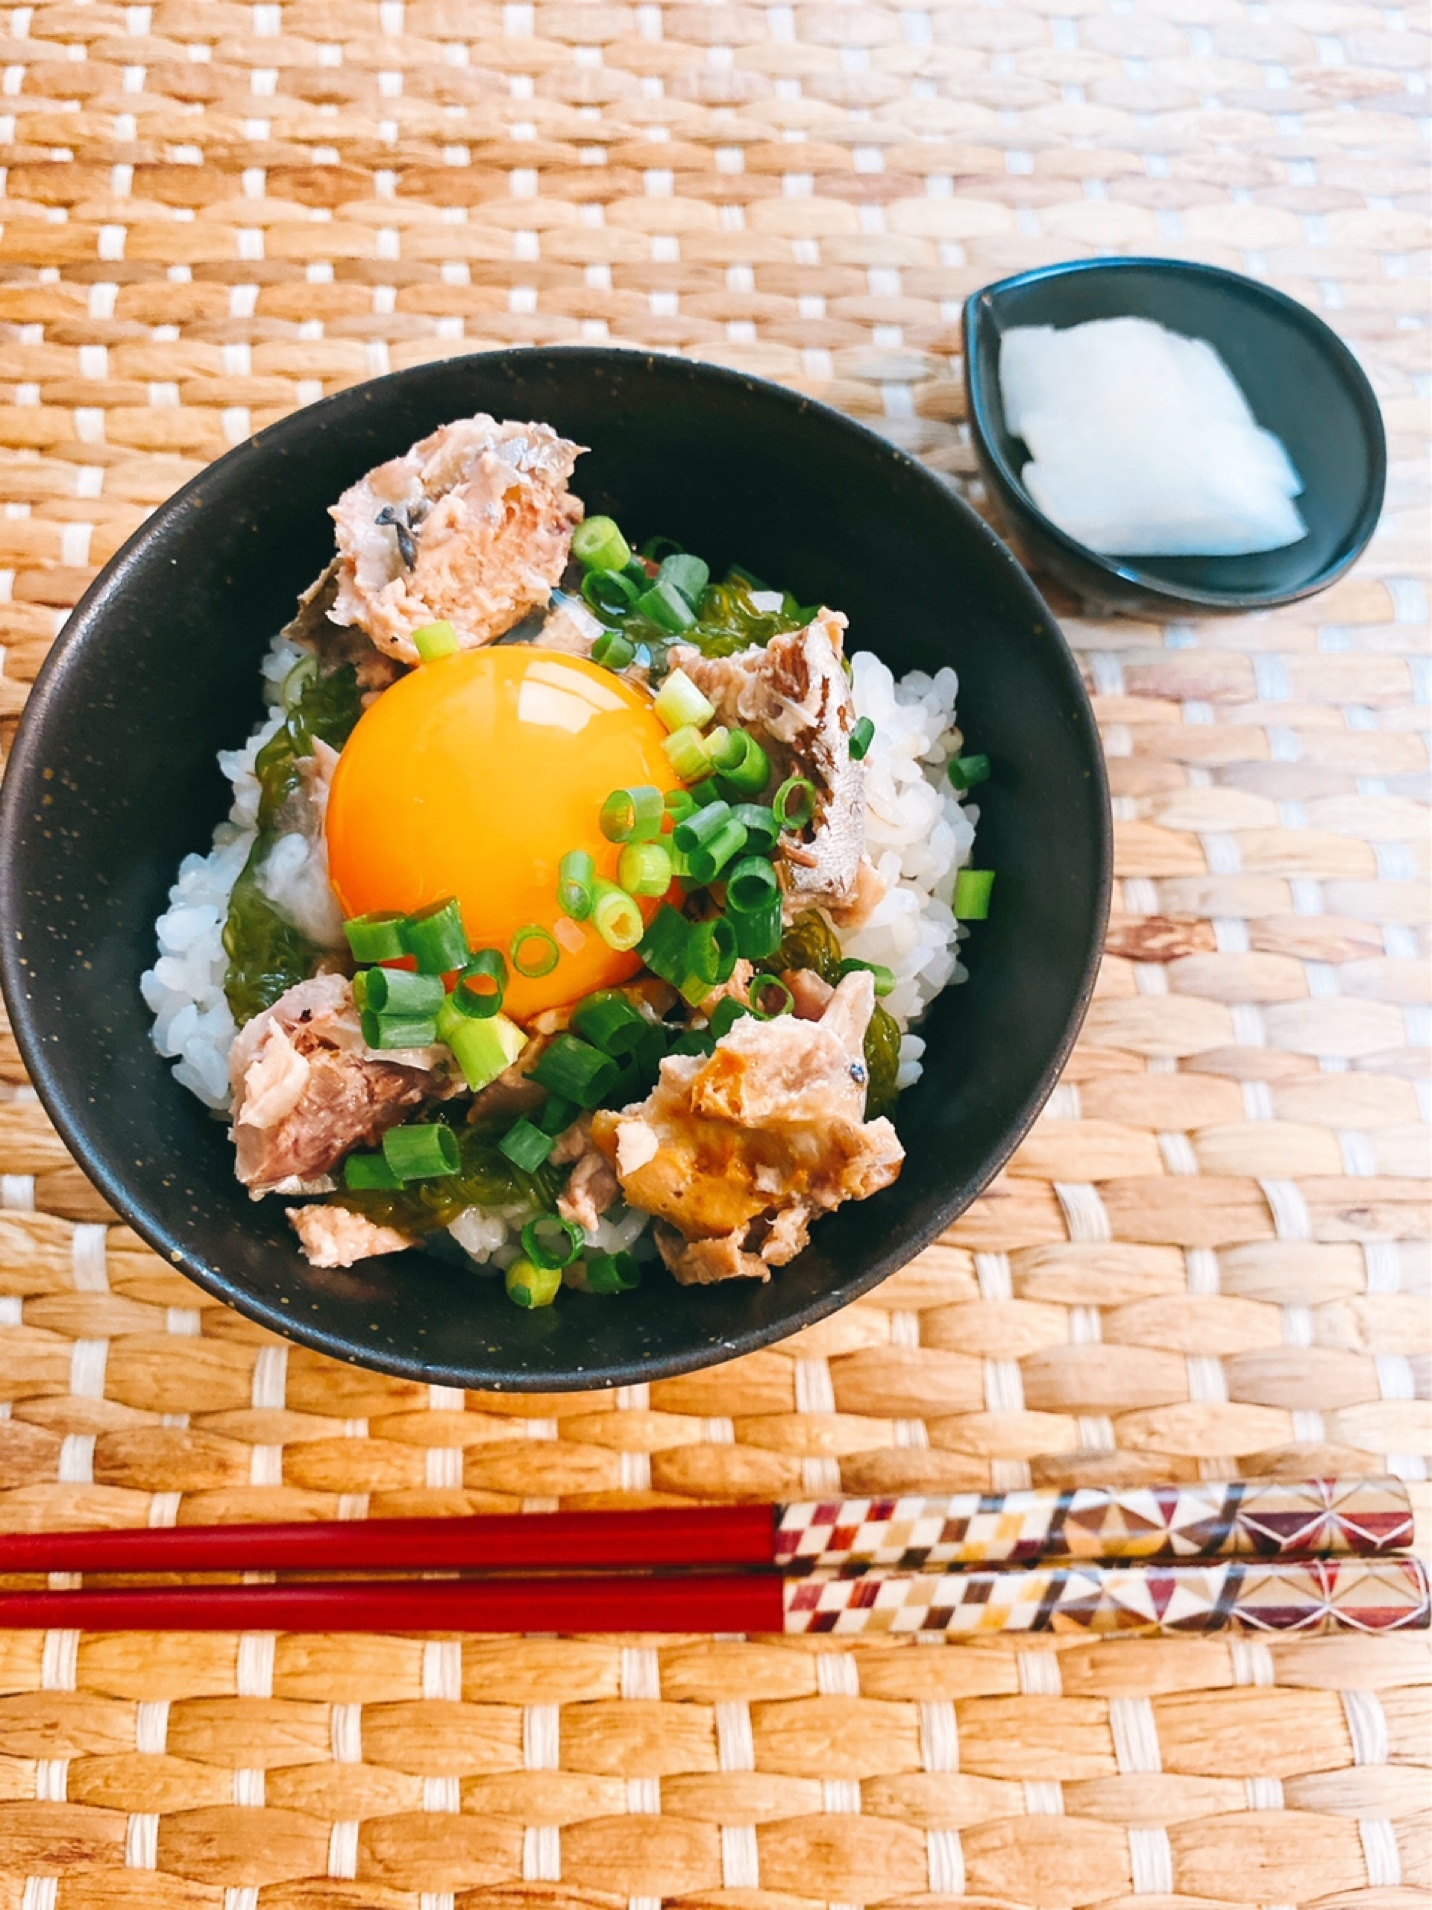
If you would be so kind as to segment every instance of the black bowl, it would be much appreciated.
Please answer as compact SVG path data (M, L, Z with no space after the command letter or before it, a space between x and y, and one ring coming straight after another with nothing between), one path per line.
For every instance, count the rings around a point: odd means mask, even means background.
M219 460L160 509L103 572L66 626L34 688L4 786L0 846L3 986L25 1061L53 1121L96 1186L162 1255L207 1290L284 1335L366 1366L449 1385L546 1390L629 1383L716 1362L784 1336L865 1292L933 1239L1004 1163L1052 1088L1090 996L1104 926L1111 863L1107 792L1094 721L1074 663L1048 611L1003 544L938 480L867 429L768 383L674 358L586 348L506 351L448 360L362 384L284 420ZM850 613L853 642L879 650L897 671L956 665L971 745L994 759L979 835L980 864L998 870L992 917L967 944L971 981L943 995L930 1018L926 1077L900 1104L908 1163L894 1188L819 1222L810 1248L769 1283L687 1290L658 1275L627 1299L567 1295L545 1312L519 1312L492 1281L417 1251L323 1272L300 1258L277 1201L252 1205L235 1180L226 1129L179 1087L152 1048L138 977L153 958L153 927L182 854L204 848L229 799L214 752L240 743L261 712L257 664L272 634L332 551L327 505L360 473L450 418L479 410L546 421L594 450L579 464L580 495L636 531L670 533L720 563L735 559Z
M1247 277L1210 266L1161 259L1105 258L1055 265L1006 279L972 295L965 307L965 380L972 437L987 487L1016 546L1032 563L1096 605L1166 614L1178 609L1246 611L1292 602L1326 588L1354 562L1372 535L1381 509L1386 473L1386 440L1377 401L1359 364L1335 333L1303 305ZM1121 557L1098 554L1069 536L1039 510L1020 479L1029 450L1006 428L998 374L1000 336L1014 326L1052 325L1058 328L1119 316L1139 316L1214 345L1243 391L1258 421L1282 439L1306 487L1297 501L1309 534L1285 549L1234 557Z

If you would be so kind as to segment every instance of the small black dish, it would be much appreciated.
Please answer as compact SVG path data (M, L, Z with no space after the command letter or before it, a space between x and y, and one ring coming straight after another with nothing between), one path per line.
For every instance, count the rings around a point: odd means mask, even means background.
M206 469L154 515L95 581L58 640L31 695L0 799L0 973L20 1047L45 1106L90 1179L159 1253L208 1291L287 1337L372 1368L456 1386L542 1390L620 1385L705 1366L777 1339L853 1300L928 1244L1002 1166L1051 1090L1090 998L1105 926L1110 870L1108 799L1098 739L1078 671L1049 612L1006 548L940 481L881 439L835 412L764 382L693 362L610 349L512 350L446 360L359 385L283 420ZM277 1199L252 1204L235 1179L227 1129L176 1083L153 1047L138 978L154 957L153 925L184 853L205 849L231 798L214 753L241 743L261 713L259 658L333 548L327 506L358 476L446 420L480 411L544 421L593 450L578 464L578 494L640 534L669 533L720 564L735 560L849 612L853 645L879 651L897 673L956 665L970 746L992 757L994 776L982 790L979 865L998 870L992 914L966 945L971 980L941 996L927 1022L926 1076L899 1107L908 1162L894 1187L817 1223L810 1248L769 1281L684 1290L659 1271L622 1299L566 1293L552 1309L525 1313L508 1303L501 1282L417 1251L325 1272L302 1260Z
M1378 404L1364 372L1336 334L1303 305L1247 277L1211 266L1164 259L1103 258L1050 266L1003 280L972 295L965 305L965 380L972 437L984 479L1012 540L1035 568L1047 572L1095 605L1165 614L1176 609L1247 611L1289 603L1326 588L1355 561L1372 535L1382 506L1386 469L1385 436ZM1098 554L1067 535L1038 509L1020 479L1028 449L1006 429L999 380L999 342L1005 329L1048 324L1063 329L1089 320L1138 316L1213 344L1244 393L1259 423L1282 439L1305 486L1297 501L1309 534L1284 549L1235 557L1117 557Z

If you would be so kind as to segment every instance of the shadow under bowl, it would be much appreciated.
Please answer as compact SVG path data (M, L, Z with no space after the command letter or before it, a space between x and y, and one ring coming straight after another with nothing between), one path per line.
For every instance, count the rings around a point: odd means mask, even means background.
M1249 611L1289 603L1323 590L1347 570L1371 538L1382 506L1386 469L1385 435L1377 402L1367 378L1345 344L1305 306L1247 277L1210 266L1164 259L1104 258L1050 266L1000 281L970 296L965 308L965 373L968 417L982 474L1010 538L1031 563L1095 605L1130 611ZM1281 549L1241 556L1123 557L1100 554L1071 538L1039 510L1020 478L1030 452L1006 427L999 377L999 343L1005 330L1028 326L1070 327L1093 320L1128 316L1143 318L1214 345L1262 425L1281 439L1304 483L1297 504L1308 528L1306 537Z
M1107 791L1096 730L1077 669L1045 605L1004 546L940 481L878 437L830 410L756 379L670 357L594 348L491 352L411 369L358 386L281 421L212 465L157 511L96 580L57 641L31 695L0 802L0 975L23 1055L48 1113L93 1183L169 1263L252 1319L323 1353L414 1379L475 1388L561 1390L632 1383L712 1364L784 1336L860 1295L930 1242L1001 1167L1052 1088L1091 994L1107 909L1111 851ZM899 1105L908 1162L893 1188L819 1221L809 1248L770 1281L684 1290L658 1271L635 1294L611 1300L571 1293L540 1313L515 1309L497 1280L417 1250L328 1271L303 1261L276 1199L252 1204L236 1181L226 1128L175 1082L153 1046L138 979L155 957L153 926L183 854L204 850L231 797L214 753L240 745L262 712L258 666L272 636L333 550L327 507L357 476L447 420L477 411L544 420L591 449L578 468L579 494L641 536L668 533L722 565L735 561L849 612L853 645L878 651L897 673L956 666L970 745L994 760L982 797L977 859L998 871L992 916L965 944L971 980L941 995L927 1023L926 1075Z

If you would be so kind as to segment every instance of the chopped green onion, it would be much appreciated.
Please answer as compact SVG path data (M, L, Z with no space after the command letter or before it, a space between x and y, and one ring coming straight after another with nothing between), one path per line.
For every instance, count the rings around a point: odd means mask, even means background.
M749 991L751 1012L756 1019L763 1021L774 1019L791 1012L793 1005L792 992L780 978L773 976L761 976L754 980Z
M442 1123L399 1126L389 1129L383 1137L383 1155L390 1169L403 1181L440 1177L457 1173L461 1165L461 1156L456 1136L451 1128Z
M695 925L690 936L688 946L688 974L706 984L706 989L724 984L733 973L737 957L735 928L725 917L719 916Z
M715 715L714 706L684 671L678 668L668 674L654 702L655 711L669 731L676 732L688 726L704 729Z
M583 921L590 915L594 896L595 863L593 857L586 850L572 850L563 855L559 864L558 898L560 907L567 916L576 921Z
M874 978L876 997L883 998L892 993L896 985L896 976L887 965L850 958L840 961L838 973L842 977L852 972L865 971L870 972Z
M987 919L994 872L963 869L957 873L952 906L952 911L956 919L970 921Z
M708 775L705 779L689 784L689 792L695 800L698 809L717 801L727 801L727 796L720 786L718 779L713 775Z
M367 1009L361 1016L361 1028L366 1046L376 1050L402 1050L428 1047L438 1039L437 1020L432 1015L379 1014Z
M418 972L425 974L444 974L465 964L470 952L456 898L448 898L408 917L403 930L405 950L416 958Z
M554 1037L531 1070L530 1078L550 1091L573 1101L581 1108L593 1108L599 1105L617 1078L619 1071L615 1062L589 1043L564 1031Z
M779 896L779 886L775 872L770 863L760 856L745 856L727 871L727 906L734 912L749 915L765 908L774 896Z
M622 670L631 664L636 654L636 647L621 630L609 630L603 632L593 643L591 655L593 661L614 671Z
M361 963L377 963L400 958L407 952L402 933L405 917L397 912L376 912L345 920L344 929L354 960Z
M537 1216L525 1224L521 1231L522 1246L527 1257L537 1268L544 1270L560 1269L573 1260L583 1243L583 1229L553 1212Z
M591 921L604 942L613 949L623 951L636 947L645 932L641 910L631 896L617 884L599 880L595 884L595 896Z
M640 595L638 587L619 569L595 569L588 571L582 582L581 593L585 601L594 609L607 617L621 617L628 613Z
M776 792L772 805L776 820L782 830L797 830L811 821L814 811L816 792L813 784L806 777L792 776L785 781Z
M498 950L487 948L477 952L457 976L453 990L445 999L439 1018L439 1036L445 1038L443 1031L454 1017L488 1020L502 1009L507 979L506 961ZM478 989L469 984L480 982L488 985Z
M648 560L660 564L669 555L682 554L683 547L673 539L658 534L647 540L641 547L641 555Z
M776 847L779 831L773 811L769 806L744 803L734 805L733 814L747 830L749 850L758 854L768 854Z
M641 1268L629 1251L620 1251L613 1254L603 1253L589 1254L585 1260L585 1290L596 1294L609 1295L627 1291L641 1285Z
M848 748L851 759L859 762L864 759L874 738L875 728L873 721L867 717L861 717L854 726L849 739Z
M670 1046L669 1053L674 1056L708 1056L714 1051L715 1041L709 1031L689 1029Z
M743 795L759 795L765 788L772 772L767 753L749 732L739 729L714 732L708 737L708 748L713 766L721 777Z
M990 758L983 753L951 760L947 767L947 774L952 785L957 792L963 793L987 780L991 772Z
M534 1117L535 1123L544 1133L554 1138L571 1125L580 1112L578 1105L561 1094L549 1093L543 1105Z
M602 806L599 817L599 826L607 840L617 843L652 839L660 834L665 811L662 793L656 787L646 785L612 791Z
M427 1017L433 1015L442 1005L445 996L441 976L418 974L404 969L373 968L364 976L363 1007L379 1014Z
M746 847L747 838L744 826L731 814L706 842L688 852L687 862L690 878L698 884L706 884L716 879L726 864Z
M709 1033L718 1040L726 1035L737 1020L752 1013L749 1005L734 996L725 996L717 1003L709 1018Z
M689 966L687 953L690 936L690 924L680 912L668 904L663 904L651 921L638 947L638 952L646 967L678 989L687 976Z
M383 1152L350 1154L344 1164L344 1185L351 1190L395 1190L403 1186L403 1179L389 1166Z
M665 894L673 878L672 856L668 848L659 841L629 842L622 850L618 865L618 876L621 887L633 895L658 896Z
M367 1007L367 976L370 971L359 969L352 978L352 991L354 1001L361 1014Z
M552 1305L560 1291L562 1283L560 1268L539 1268L528 1259L519 1258L510 1264L505 1273L504 1282L507 1295L517 1305L525 1309L534 1309Z
M770 587L743 566L732 564L728 570L726 583L734 581L752 591L763 592Z
M693 724L677 729L663 740L662 747L676 775L688 783L696 783L709 774L710 764L701 732Z
M615 521L608 516L598 515L586 519L574 529L571 541L571 554L588 570L622 571L632 558L632 552Z
M554 1138L523 1116L496 1143L500 1152L515 1165L526 1172L533 1173L548 1160L554 1145Z
M572 1025L585 1040L613 1057L624 1058L635 1051L653 1025L632 1004L630 1000L618 991L602 990L586 998L573 1010Z
M446 620L439 620L412 632L412 640L423 662L430 663L457 653L461 646L451 623Z
M560 958L560 948L548 929L536 924L527 924L514 932L509 951L513 967L524 977L537 978L550 974L556 967Z
M714 837L732 816L731 806L718 797L675 826L672 835L673 846L685 853L689 853Z
M761 911L751 914L733 914L731 918L737 940L738 953L744 960L763 961L776 952L782 941L781 902L776 897Z
M497 1077L518 1058L527 1044L527 1038L522 1029L501 1012L484 1019L468 1018L448 1005L440 1018L440 1033L461 1067L468 1087L475 1093Z
M638 597L634 606L636 612L663 630L676 634L688 629L696 620L694 611L681 590L671 582L659 577L652 586Z
M681 822L694 813L700 805L694 795L687 788L677 788L667 792L664 798L664 807L666 814L672 821L674 825Z
M661 562L658 577L660 581L676 587L694 611L710 577L709 566L699 557L686 553L674 553Z

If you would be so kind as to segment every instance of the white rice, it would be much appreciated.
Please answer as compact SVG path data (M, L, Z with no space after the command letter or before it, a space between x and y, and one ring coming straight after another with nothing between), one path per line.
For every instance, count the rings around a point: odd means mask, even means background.
M872 652L851 656L856 713L875 724L867 764L867 848L888 890L864 926L839 934L845 955L889 966L897 981L885 1004L902 1029L900 1089L919 1080L925 1042L910 1029L946 985L967 979L956 953L963 934L951 911L955 875L970 858L979 809L959 803L944 771L964 741L955 723L956 672L911 673L899 681ZM140 984L154 1017L153 1040L159 1054L176 1060L173 1078L219 1114L229 1111L228 1054L237 1031L222 987L228 963L222 940L231 894L254 842L259 794L254 759L282 722L282 685L305 653L278 637L261 666L270 712L241 749L218 756L234 794L229 816L215 829L209 855L187 855L156 927L158 958ZM325 947L342 945L341 918L330 887L322 843L289 834L278 839L260 877L264 892L311 940ZM448 1231L472 1259L500 1271L517 1255L521 1216L476 1208L461 1215ZM588 1236L587 1245L607 1253L634 1246L649 1217L619 1208Z

